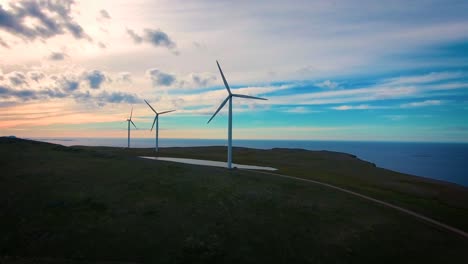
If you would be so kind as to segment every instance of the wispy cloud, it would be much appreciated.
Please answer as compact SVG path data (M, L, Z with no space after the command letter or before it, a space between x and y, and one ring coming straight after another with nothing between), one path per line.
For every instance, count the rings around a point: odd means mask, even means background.
M409 117L406 115L384 115L383 117L388 119L392 121L400 121L405 119Z
M308 104L313 105L336 104L362 103L376 101L383 101L403 99L410 99L425 98L437 96L437 92L442 92L452 90L459 90L461 92L468 87L468 82L463 79L451 79L457 76L465 76L458 73L453 74L445 73L440 75L436 74L431 74L431 80L446 80L450 75L450 79L444 82L428 83L420 82L422 83L403 84L396 84L396 79L378 81L374 84L366 87L353 87L345 89L333 90L326 91L320 90L316 91L312 90L307 91L290 95L273 95L271 99L268 103L275 104ZM427 79L427 75L414 75L416 76L404 77L412 80ZM425 104L433 104L442 103L430 98ZM347 105L340 107L345 110L354 109L350 106ZM365 109L365 106L360 107ZM412 105L408 105L410 108Z
M390 78L383 81L385 84L390 85L414 84L434 83L435 82L445 81L457 79L465 77L468 77L468 73L459 71L460 72L432 72L424 75L408 76Z
M322 82L316 84L317 86L323 88L334 89L338 87L338 83L328 80L326 80Z
M444 101L438 100L424 100L426 101L415 102L403 104L402 103L401 108L411 108L420 107L435 106L443 105Z
M373 106L362 104L364 105L343 105L339 106L331 107L331 109L336 110L344 111L349 110L360 110L377 109L382 109L387 107L379 106Z
M292 113L303 114L309 113L313 112L309 109L305 107L299 106L297 107L287 108L282 111L283 112L288 113Z

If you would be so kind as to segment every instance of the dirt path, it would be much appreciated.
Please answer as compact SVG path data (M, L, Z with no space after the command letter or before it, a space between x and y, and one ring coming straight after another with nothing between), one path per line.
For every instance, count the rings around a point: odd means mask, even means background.
M437 227L451 232L461 236L468 239L468 233L456 228L440 222L420 214L410 210L394 205L390 203L379 200L359 193L342 188L329 184L313 180L301 178L285 175L275 173L259 171L255 170L245 170L250 171L258 173L266 174L284 178L316 184L323 186L343 192L368 200L399 211L417 218L423 221L431 224Z

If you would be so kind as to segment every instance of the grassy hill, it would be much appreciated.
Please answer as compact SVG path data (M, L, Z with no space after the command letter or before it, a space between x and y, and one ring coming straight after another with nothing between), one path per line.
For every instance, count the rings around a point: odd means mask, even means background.
M293 263L297 262L328 263L373 263L377 262L400 263L462 263L468 261L468 240L434 227L409 216L353 196L320 186L250 171L233 170L140 159L135 156L153 154L151 149L130 149L95 147L68 147L18 139L0 138L0 257L0 263L99 263L103 262L162 263ZM284 174L318 180L349 188L420 212L464 230L468 230L468 190L463 187L397 173L381 169L347 154L284 149L262 150L234 148L234 162L276 167ZM161 155L168 156L225 160L225 147L162 149Z

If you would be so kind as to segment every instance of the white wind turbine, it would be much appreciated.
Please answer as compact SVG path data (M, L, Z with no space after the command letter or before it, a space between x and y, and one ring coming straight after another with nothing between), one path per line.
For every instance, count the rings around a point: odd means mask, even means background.
M146 100L144 100L146 103L156 115L155 116L150 132L153 128L156 122L155 137L155 151L158 152L158 132L159 124L158 126L159 120L159 115L165 114L170 112L177 111L175 110L171 110L158 113Z
M224 106L229 100L229 111L228 132L228 152L227 163L229 169L233 168L232 167L232 97L237 97L251 99L266 100L268 99L256 97L238 94L234 94L232 93L228 84L226 80L219 64L217 60L216 62L219 70L223 80L225 86L228 92L228 96L227 97L222 103L207 123L209 123Z
M128 123L128 148L130 148L130 123L132 123L132 124L135 128L136 129L137 129L136 125L133 123L132 118L133 108L132 106L131 113L130 117L126 120Z

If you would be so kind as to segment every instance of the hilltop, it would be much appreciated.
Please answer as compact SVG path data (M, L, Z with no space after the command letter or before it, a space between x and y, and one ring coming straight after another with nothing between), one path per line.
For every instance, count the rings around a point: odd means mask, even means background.
M125 262L154 263L320 262L325 263L347 262L372 263L385 261L393 263L414 263L467 262L467 240L392 209L325 187L252 171L231 170L141 159L136 156L153 155L152 149L129 149L102 147L70 147L12 138L0 138L0 162L2 169L0 180L0 261L8 263L75 263ZM345 153L291 149L260 150L234 147L234 162L275 167L283 174L330 183L405 207L466 231L468 227L468 191L465 187L389 171ZM225 157L225 147L199 147L195 148L162 148L160 156L208 159L223 161Z

